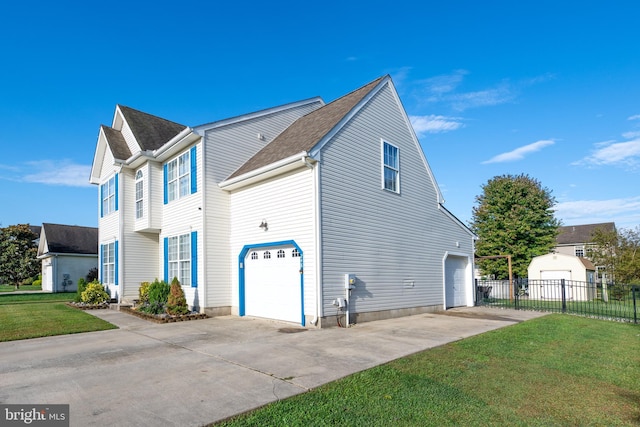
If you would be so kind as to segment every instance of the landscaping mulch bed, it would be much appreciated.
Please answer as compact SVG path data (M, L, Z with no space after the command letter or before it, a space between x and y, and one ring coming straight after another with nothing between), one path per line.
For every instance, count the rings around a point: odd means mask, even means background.
M68 302L65 304L71 307L83 310L105 309L110 309L109 302L106 302L102 304L90 304L74 302Z
M129 307L120 306L119 310L125 312L143 319L157 323L169 323L185 321L204 319L208 318L207 314L199 313L189 313L189 314L173 316L168 314L158 314L158 315L142 312Z

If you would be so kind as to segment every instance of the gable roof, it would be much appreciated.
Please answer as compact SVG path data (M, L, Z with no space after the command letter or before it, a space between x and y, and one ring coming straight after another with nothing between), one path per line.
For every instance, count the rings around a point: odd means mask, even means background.
M387 76L383 76L348 94L298 119L273 140L258 152L226 179L231 179L302 152L310 151L326 135L355 107Z
M121 132L105 125L101 125L101 129L104 133L107 143L112 154L115 159L124 160L128 159L132 154Z
M77 254L98 255L98 228L55 224L47 223L42 224L41 244L47 244L47 253L68 254Z
M121 105L117 105L131 130L142 151L151 150L156 150L184 130L188 126L183 125L128 107Z
M592 241L594 233L596 229L602 229L606 231L611 231L615 230L615 222L606 222L608 223L589 224L583 225L565 226L559 227L559 233L556 239L557 244L566 244L587 243Z

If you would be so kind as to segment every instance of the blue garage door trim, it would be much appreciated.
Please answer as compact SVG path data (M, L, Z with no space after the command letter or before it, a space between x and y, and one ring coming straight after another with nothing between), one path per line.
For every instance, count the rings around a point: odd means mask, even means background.
M239 273L239 316L245 316L245 270L244 261L247 254L250 250L269 247L284 246L292 246L296 248L300 254L300 290L301 312L301 325L305 327L304 298L304 279L303 256L303 252L296 242L293 240L288 240L284 241L272 242L245 245L242 249L238 257Z

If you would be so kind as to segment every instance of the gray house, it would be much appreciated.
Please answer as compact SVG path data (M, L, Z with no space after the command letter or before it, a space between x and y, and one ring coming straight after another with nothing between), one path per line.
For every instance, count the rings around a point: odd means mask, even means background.
M588 258L588 248L593 239L593 233L599 229L605 231L615 231L615 222L608 222L606 223L587 224L581 225L563 226L558 229L559 233L556 239L556 245L553 252L562 254Z
M193 127L185 126L130 108L117 105L111 126L100 127L90 180L98 186L100 196L99 217L100 277L120 303L136 299L140 282L178 277L191 308L213 315L254 316L307 325L326 326L420 313L473 304L472 282L474 234L444 207L444 199L390 77L385 75L327 104L319 96Z
M77 279L86 277L91 268L98 268L98 229L94 227L88 227L43 223L38 246L38 257L42 262L42 287L43 291L60 292L77 291Z

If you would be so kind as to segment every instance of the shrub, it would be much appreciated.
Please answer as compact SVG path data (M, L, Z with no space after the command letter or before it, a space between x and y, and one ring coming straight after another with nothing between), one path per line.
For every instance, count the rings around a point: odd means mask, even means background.
M144 304L148 303L149 299L149 290L151 283L149 282L141 282L141 284L139 288L139 302L140 304Z
M167 313L171 315L180 315L188 313L189 311L184 293L178 279L174 278L171 283L169 296L166 308Z
M88 282L92 282L98 280L98 270L96 267L92 267L94 268L91 268L86 276L86 281Z
M42 283L42 281L41 279L38 279L34 280L31 284L32 286L37 287L41 287Z
M139 311L155 314L159 314L164 312L167 303L170 290L170 286L165 282L156 280L150 284L148 292L148 303L141 306Z
M81 294L81 298L82 302L89 304L101 304L109 300L110 296L107 293L102 285L99 281L92 281L86 285L85 290Z
M87 283L85 279L81 277L78 281L77 286L77 290L76 295L74 299L75 302L81 302L82 300L82 293L85 291Z

